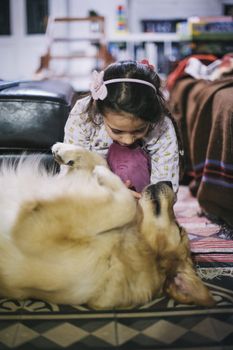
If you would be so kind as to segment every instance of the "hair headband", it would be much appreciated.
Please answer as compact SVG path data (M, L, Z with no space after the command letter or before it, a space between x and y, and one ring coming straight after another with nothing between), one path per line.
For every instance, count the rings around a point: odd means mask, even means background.
M151 83L147 81L138 79L130 78L120 78L112 79L104 81L103 79L104 73L104 71L99 72L95 71L93 71L92 76L92 80L90 85L90 89L92 97L94 100L98 100L98 99L102 100L106 98L107 94L107 90L106 85L119 82L132 82L141 84L149 86L153 88L155 92L157 92L155 86Z

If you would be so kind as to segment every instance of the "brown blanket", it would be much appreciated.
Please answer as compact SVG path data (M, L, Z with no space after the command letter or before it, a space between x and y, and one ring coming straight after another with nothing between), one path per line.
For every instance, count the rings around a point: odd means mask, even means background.
M181 129L186 155L186 172L192 172L195 185L197 198L204 211L225 222L233 227L233 77L231 76L212 82L185 77L177 81L171 92L170 99L170 104L171 110Z

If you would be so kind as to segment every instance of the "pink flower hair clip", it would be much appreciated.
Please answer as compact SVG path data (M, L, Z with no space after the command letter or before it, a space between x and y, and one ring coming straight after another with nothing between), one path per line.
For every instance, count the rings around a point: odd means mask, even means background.
M155 70L155 66L149 63L150 62L146 59L144 59L138 62L141 64L143 64L147 66L153 71Z
M107 95L107 89L103 79L104 73L104 71L98 72L95 69L92 74L92 77L90 85L90 91L93 99L96 100L100 99L101 100L105 99Z

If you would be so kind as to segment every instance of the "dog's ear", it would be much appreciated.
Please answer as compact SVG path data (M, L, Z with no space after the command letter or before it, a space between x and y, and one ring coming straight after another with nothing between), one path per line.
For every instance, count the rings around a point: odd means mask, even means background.
M215 301L208 288L204 284L200 277L197 274L194 268L190 253L189 242L188 236L186 230L180 226L180 243L178 249L176 249L176 255L177 259L173 261L172 265L169 268L168 272L168 276L164 286L164 291L171 297L177 301L184 304L193 304L210 307L215 305Z
M166 282L165 288L165 292L171 297L177 301L183 304L193 304L210 307L215 305L215 301L213 297L208 289L204 284L201 279L200 279L191 265L187 264L182 271L181 269L174 278L170 279Z

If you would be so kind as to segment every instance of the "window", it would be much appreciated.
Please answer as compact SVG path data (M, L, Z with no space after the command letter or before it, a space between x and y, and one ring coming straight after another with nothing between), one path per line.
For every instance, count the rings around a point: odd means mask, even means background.
M1 0L0 3L0 35L9 35L11 34L10 21L10 0Z
M26 8L27 28L27 34L41 34L45 33L46 29L49 12L48 0L26 0Z
M229 4L224 4L224 9L223 7L224 15L229 16L233 16L233 5Z

